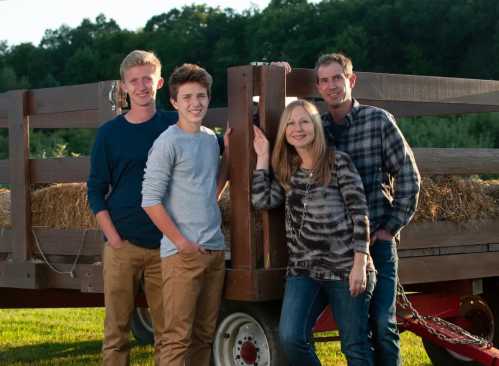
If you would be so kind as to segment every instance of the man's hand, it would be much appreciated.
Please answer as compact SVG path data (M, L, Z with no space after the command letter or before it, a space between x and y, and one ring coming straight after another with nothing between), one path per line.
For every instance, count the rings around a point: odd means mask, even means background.
M291 66L288 62L284 61L275 61L270 63L271 66L276 66L283 67L285 70L286 75L292 71L292 67Z
M177 244L177 248L179 253L186 253L184 254L200 252L201 253L206 253L205 249L203 248L198 244L192 241L185 239Z
M371 244L375 242L377 240L384 240L389 241L393 240L393 235L384 229L380 229L376 231L372 237L371 242Z

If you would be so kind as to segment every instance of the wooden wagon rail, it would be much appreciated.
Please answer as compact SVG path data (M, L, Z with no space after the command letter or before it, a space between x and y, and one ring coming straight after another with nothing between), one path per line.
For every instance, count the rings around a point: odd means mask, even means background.
M0 160L0 182L11 186L12 227L0 231L0 287L51 289L72 289L84 292L102 292L100 257L103 240L99 231L63 230L31 227L30 186L35 183L76 182L86 181L89 165L89 157L46 159L29 159L29 128L96 128L121 110L113 111L108 101L113 81L46 89L0 93L0 128L9 128L9 160ZM255 160L252 145L252 124L256 113L260 124L272 141L276 133L279 118L287 95L317 100L313 70L297 69L285 78L282 68L266 66L242 66L228 69L228 107L209 109L207 126L225 127L227 119L234 129L231 142L231 259L227 273L225 298L241 300L266 300L280 297L287 256L284 238L282 210L256 212L250 205L250 183ZM499 276L499 220L490 220L463 226L447 222L411 224L404 231L400 249L400 277L405 284L422 284L430 282ZM380 106L399 116L492 112L499 111L499 81L368 73L358 73L358 81L353 95L362 102ZM495 173L499 172L499 149L414 149L421 172L426 175L456 174L461 175ZM45 255L63 271L69 270L85 234L81 253L82 263L76 265L75 277L55 273L42 261L33 240L33 230ZM252 103L255 96L259 97L258 108ZM255 230L260 223L264 230Z

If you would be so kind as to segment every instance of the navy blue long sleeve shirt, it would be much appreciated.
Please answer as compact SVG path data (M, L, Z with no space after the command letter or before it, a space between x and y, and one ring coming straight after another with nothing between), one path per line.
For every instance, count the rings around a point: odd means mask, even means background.
M148 121L138 124L129 123L123 115L118 116L101 126L98 131L91 155L91 163L90 174L87 182L89 204L94 214L104 210L108 210L112 221L122 239L145 248L159 248L162 235L149 218L141 206L142 197L141 192L145 166L150 148L157 137L168 127L177 122L178 116L176 112L159 111Z

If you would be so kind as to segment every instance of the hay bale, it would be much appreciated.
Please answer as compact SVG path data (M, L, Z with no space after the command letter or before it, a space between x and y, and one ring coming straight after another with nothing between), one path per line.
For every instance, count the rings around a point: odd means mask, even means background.
M86 183L67 183L63 184L56 184L31 192L32 226L37 226L61 229L94 229L98 228L95 218L88 206ZM0 191L0 227L10 227L10 190Z
M482 220L488 218L499 217L499 202L488 192L495 191L499 192L499 185L475 179L465 178L450 176L443 176L441 177L424 177L422 181L422 186L419 201L418 209L413 220L415 222L424 222L449 221L457 223L462 223L475 220ZM486 188L491 186L495 188Z

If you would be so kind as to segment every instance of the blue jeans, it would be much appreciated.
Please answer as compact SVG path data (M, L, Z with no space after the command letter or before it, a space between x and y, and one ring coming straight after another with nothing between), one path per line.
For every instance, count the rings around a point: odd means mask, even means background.
M400 366L401 364L399 335L396 320L396 304L397 282L398 260L396 244L394 240L389 241L385 240L376 240L370 249L371 253L377 273L377 283L372 298L370 310L371 322L371 328L373 332L373 340L375 364L378 366Z
M347 359L349 366L373 366L373 359L369 335L369 324L368 320L369 304L375 285L375 274L368 274L367 288L364 293L356 297L352 297L349 292L349 285L347 280L320 281L304 276L295 276L287 278L279 328L279 333L281 344L290 364L296 366L321 366L320 362L314 351L311 341L312 329L326 302L330 304L340 332L341 348Z

